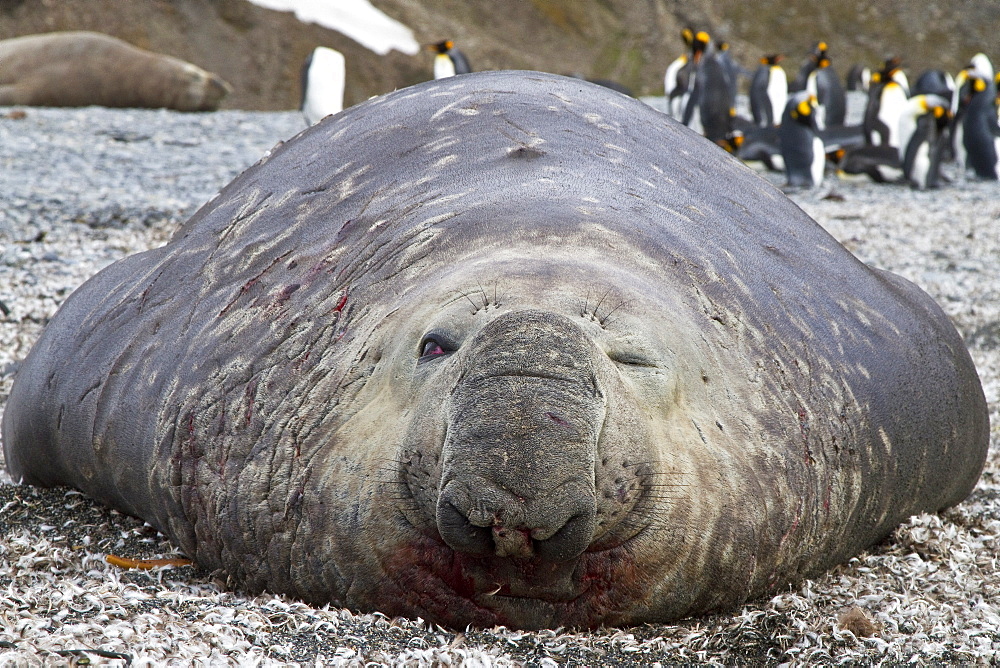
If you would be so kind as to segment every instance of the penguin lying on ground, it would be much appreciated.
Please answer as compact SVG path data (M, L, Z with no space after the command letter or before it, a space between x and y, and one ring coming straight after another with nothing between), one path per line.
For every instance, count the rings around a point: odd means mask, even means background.
M895 147L888 145L877 145L865 144L845 151L838 164L838 170L845 174L864 174L877 183L888 183L898 181L902 175L902 166L899 159L899 152Z
M781 151L777 125L765 127L751 125L734 133L731 152L745 162L761 162L768 171L785 172L784 160Z

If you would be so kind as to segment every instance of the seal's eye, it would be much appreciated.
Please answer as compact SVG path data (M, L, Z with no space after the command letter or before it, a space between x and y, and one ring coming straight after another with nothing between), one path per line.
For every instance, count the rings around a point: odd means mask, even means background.
M424 342L421 357L425 357L446 354L440 343L432 339L429 339Z
M420 351L419 362L423 362L428 360L447 355L455 350L455 346L443 339L433 335L428 335L423 340L420 347Z
M619 364L636 367L657 368L657 363L651 358L639 352L624 350L620 351L616 350L608 353L611 360Z

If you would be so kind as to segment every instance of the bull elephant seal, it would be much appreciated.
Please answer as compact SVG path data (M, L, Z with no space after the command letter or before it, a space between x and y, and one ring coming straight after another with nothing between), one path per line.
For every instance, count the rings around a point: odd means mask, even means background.
M2 428L10 473L34 485L69 485L155 525L204 568L223 570L237 586L451 625L538 627L635 624L730 608L824 570L880 540L909 515L953 505L970 493L985 461L988 421L981 385L961 338L930 297L898 276L864 266L775 188L707 141L643 104L584 81L530 72L493 72L430 82L368 101L318 123L242 174L189 220L166 246L119 261L93 278L67 300L24 362L12 390Z
M168 108L183 111L207 111L217 109L221 100L231 91L231 86L216 75L177 58L144 50L104 34L80 31L37 34L0 41L0 107L12 105L74 107L96 105L109 107Z

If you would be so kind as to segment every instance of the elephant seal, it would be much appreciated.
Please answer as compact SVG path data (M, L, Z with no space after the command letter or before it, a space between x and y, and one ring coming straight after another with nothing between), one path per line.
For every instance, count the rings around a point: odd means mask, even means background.
M19 369L3 420L5 453L11 475L36 485L69 485L153 524L204 568L223 570L236 586L392 615L418 616L446 625L534 627L624 625L729 609L822 571L880 540L909 515L957 504L972 490L984 464L989 420L980 381L959 334L932 300L908 281L862 264L781 193L717 147L650 107L594 84L540 72L487 72L426 83L373 99L317 123L247 170L191 218L165 246L124 259L97 274L66 301Z
M216 75L177 58L144 50L104 34L80 31L37 34L0 41L0 106L38 106L77 107L95 105L108 107L167 108L183 111L208 111L217 109L221 101L231 90L231 86Z

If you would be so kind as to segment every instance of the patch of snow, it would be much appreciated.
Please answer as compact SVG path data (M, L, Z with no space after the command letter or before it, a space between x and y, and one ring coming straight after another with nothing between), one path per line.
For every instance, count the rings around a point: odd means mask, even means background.
M253 4L272 10L293 12L300 21L317 24L340 32L380 55L384 55L394 49L409 55L416 55L420 49L411 29L388 16L370 4L369 0L248 0Z

